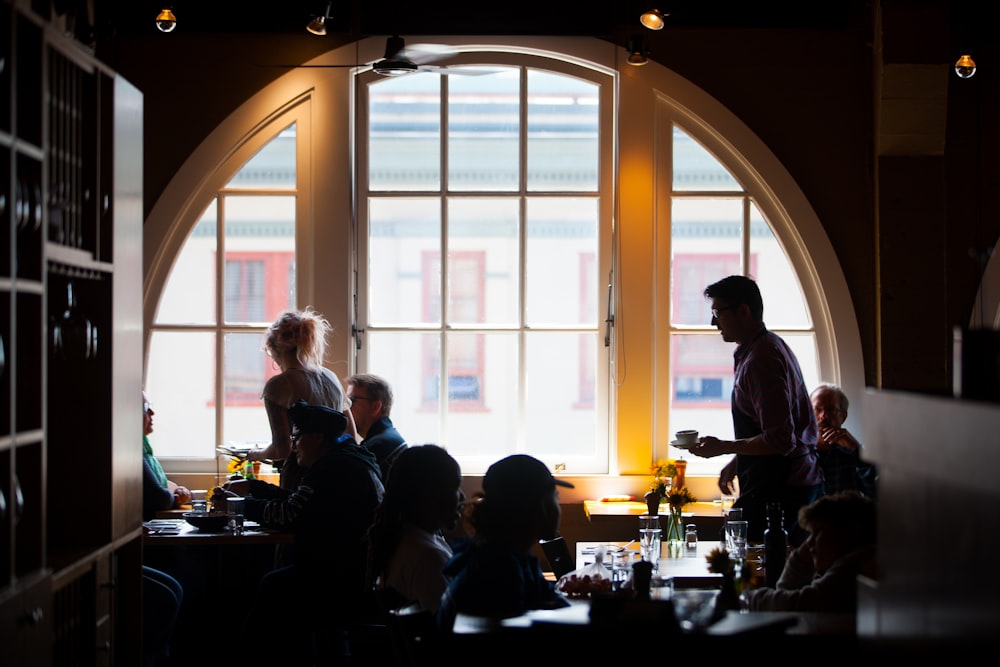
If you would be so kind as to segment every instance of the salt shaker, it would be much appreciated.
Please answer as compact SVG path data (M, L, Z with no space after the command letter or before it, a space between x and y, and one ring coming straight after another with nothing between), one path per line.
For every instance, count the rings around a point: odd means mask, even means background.
M686 524L685 540L685 544L688 554L697 551L698 541L697 528L696 524Z

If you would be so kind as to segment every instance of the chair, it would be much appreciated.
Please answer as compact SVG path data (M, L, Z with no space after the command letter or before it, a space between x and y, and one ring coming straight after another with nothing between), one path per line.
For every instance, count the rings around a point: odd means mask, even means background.
M563 537L560 536L550 540L540 540L539 543L544 554L554 574L557 579L570 572L574 571L576 568L575 558L570 552L568 545Z
M393 651L397 665L404 667L416 667L427 664L443 664L440 648L441 638L437 629L434 612L421 607L418 602L395 609L389 609L388 620Z

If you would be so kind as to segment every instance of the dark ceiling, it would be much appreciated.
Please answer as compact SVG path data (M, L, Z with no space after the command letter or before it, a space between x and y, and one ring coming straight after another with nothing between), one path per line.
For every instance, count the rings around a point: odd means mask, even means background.
M332 0L329 32L360 36L389 34L538 35L574 35L607 36L644 29L638 23L638 15L651 4L644 0L508 0L492 3L449 0ZM325 11L327 0L237 0L93 0L95 29L102 35L129 36L155 33L154 18L162 6L171 6L177 18L176 33L305 33L304 28L312 17ZM868 3L864 0L670 0L650 3L669 13L666 29L701 28L793 28L838 29L847 24L850 10Z

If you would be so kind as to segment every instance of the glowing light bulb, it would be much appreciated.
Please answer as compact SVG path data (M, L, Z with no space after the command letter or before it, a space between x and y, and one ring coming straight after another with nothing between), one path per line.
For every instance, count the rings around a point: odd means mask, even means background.
M640 23L647 28L653 30L660 30L665 26L664 13L655 8L643 13L640 17Z
M167 7L162 9L156 18L156 26L161 32L168 33L173 31L176 27L177 21L175 16L169 7Z
M955 72L960 78L967 79L971 78L976 72L976 65L971 56L967 54L963 54L955 64Z

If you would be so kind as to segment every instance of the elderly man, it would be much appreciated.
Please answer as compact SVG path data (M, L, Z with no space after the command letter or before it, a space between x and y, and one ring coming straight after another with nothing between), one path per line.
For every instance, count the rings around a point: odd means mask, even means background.
M818 427L817 451L825 480L825 493L830 494L845 490L856 490L874 499L876 492L877 468L861 459L862 444L843 425L848 415L849 400L840 387L825 382L816 387L810 395Z

